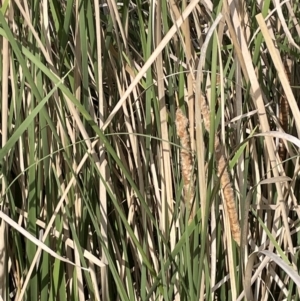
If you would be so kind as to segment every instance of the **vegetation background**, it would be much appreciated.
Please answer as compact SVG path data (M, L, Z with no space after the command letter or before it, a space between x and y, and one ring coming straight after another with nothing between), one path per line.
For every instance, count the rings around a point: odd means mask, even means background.
M62 301L105 300L299 300L300 277L298 273L300 264L299 251L299 159L300 135L299 86L300 1L206 0L201 1L83 0L3 0L0 10L1 62L1 121L0 300L58 300Z

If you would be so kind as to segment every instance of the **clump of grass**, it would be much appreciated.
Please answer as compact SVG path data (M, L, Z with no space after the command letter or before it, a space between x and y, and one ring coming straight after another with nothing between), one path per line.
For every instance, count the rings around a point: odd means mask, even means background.
M1 233L6 232L0 244L0 299L9 300L87 301L226 300L287 300L299 301L298 248L300 237L297 201L300 197L298 186L299 154L300 120L298 87L299 83L299 0L293 2L263 1L259 5L254 1L158 1L66 0L28 1L2 1L0 19L1 146L0 150L1 206ZM285 138L285 161L279 159L277 142ZM182 196L190 214L188 224L182 219ZM287 57L292 71L287 73L283 62ZM187 104L187 115L177 108ZM195 103L201 93L203 102ZM209 135L202 132L203 124ZM231 235L237 243L232 245ZM194 159L199 168L194 169ZM284 91L284 103L280 98Z

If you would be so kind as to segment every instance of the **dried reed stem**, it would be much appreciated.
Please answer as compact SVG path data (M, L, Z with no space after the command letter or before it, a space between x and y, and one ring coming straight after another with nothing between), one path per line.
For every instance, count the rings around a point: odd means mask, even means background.
M225 157L223 153L221 144L218 136L216 134L215 139L215 155L217 164L218 176L220 176L220 182L224 197L224 203L226 204L232 236L238 245L240 245L241 234L240 233L240 228L237 211L234 198L234 195L231 182L230 180L230 176L227 170ZM202 94L201 101L201 111L203 118L205 128L209 133L210 129L210 111Z
M279 101L279 121L281 125L283 130L287 133L288 131L289 111L289 104L286 96L282 88L280 89L282 94ZM279 149L278 151L281 161L284 161L286 158L286 149L284 143L284 142L281 138L279 141ZM291 81L291 72L289 64L289 61L286 57L284 61L285 73L290 84Z
M190 214L189 221L193 220L194 214L194 209L192 208L195 191L195 186L193 172L193 159L191 151L190 142L190 137L187 129L188 125L188 120L179 107L176 112L176 119L175 123L176 123L177 134L180 139L181 145L180 155L181 159L181 169L184 186L183 185L184 197L184 201L187 208L191 209Z
M280 104L279 109L280 109L279 116L279 120L283 130L285 131L283 132L288 132L288 124L289 110L289 106L288 101L285 95L282 95L279 100ZM284 161L286 158L286 149L284 143L285 142L281 139L279 139L279 149L278 151L281 161Z

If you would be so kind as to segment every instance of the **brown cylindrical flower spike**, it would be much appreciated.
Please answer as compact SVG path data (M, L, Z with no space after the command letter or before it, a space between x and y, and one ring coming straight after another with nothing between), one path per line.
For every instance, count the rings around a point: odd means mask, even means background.
M179 107L176 112L176 124L177 134L180 139L181 145L180 155L181 159L181 169L183 181L184 200L187 207L191 209L191 213L189 218L190 222L194 216L194 211L192 207L195 191L194 183L193 166L193 159L191 151L190 142L190 137L187 129L188 127L188 120Z

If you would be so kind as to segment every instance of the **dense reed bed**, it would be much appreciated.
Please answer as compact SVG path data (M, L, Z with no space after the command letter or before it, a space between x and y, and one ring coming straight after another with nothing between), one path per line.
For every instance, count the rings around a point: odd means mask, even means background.
M299 300L300 277L299 272L299 160L300 134L299 87L300 0L290 1L178 1L50 0L2 1L0 12L1 143L0 156L1 169L0 252L0 300L58 300L62 301L155 300Z

